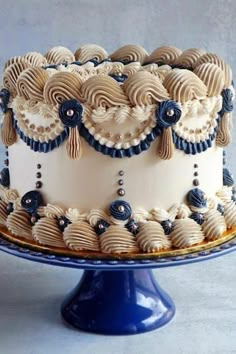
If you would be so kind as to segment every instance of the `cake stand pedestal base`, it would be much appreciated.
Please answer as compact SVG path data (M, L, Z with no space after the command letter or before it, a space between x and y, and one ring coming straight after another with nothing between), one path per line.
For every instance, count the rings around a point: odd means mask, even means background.
M151 269L156 268L163 268L189 264L209 260L236 251L236 228L228 232L229 239L225 240L206 249L188 250L184 253L158 256L148 255L144 258L130 259L106 259L78 257L56 253L52 250L34 249L25 242L18 244L19 240L4 239L11 236L4 230L0 231L0 250L15 256L37 262L63 267L85 270L80 283L66 299L62 305L62 315L65 320L76 328L94 333L109 334L136 334L156 329L168 323L173 317L175 313L175 307L173 302L167 294L157 284Z
M62 305L62 316L67 322L78 329L95 333L116 335L133 334L144 332L156 329L164 325L170 321L175 313L175 305L169 296L160 287L157 283L151 270L147 269L135 269L133 270L120 270L116 271L98 270L86 270L83 275L81 280L78 285L66 299Z

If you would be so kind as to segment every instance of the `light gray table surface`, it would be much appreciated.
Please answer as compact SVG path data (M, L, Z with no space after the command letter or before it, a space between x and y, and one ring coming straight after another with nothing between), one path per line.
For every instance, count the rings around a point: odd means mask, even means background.
M80 271L43 265L19 259L0 252L0 354L148 354L236 354L236 287L235 264L236 254L231 254L215 260L202 263L154 271L160 283L172 295L177 307L177 314L172 322L159 330L136 336L121 337L94 335L77 331L62 323L59 312L61 303L66 293L75 286L81 275ZM183 49L194 47L203 47L209 51L218 53L231 64L236 73L236 4L235 0L182 0L176 1L152 0L0 0L0 67L10 56L20 55L32 50L44 53L52 46L63 45L73 50L85 43L96 43L105 47L109 53L123 44L134 43L143 45L149 52L160 45L174 45ZM236 130L234 130L233 141L228 150L229 167L236 174L235 154L236 150Z
M111 336L95 335L78 331L64 324L60 316L60 305L65 296L77 283L81 275L81 271L45 265L17 258L0 252L0 354L7 354L111 354L144 354L148 353L161 354L236 354L236 346L235 331L236 325L235 276L235 254L229 254L217 259L189 265L155 270L155 274L159 282L174 299L177 309L176 317L166 326L158 330L139 335L127 336Z

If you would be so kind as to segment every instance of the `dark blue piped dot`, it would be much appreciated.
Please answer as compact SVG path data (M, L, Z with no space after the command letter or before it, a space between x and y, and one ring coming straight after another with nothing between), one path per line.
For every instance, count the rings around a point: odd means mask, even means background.
M61 229L59 230L63 232L65 229L70 223L69 218L68 220L65 216L61 216L57 218L57 222L58 228Z
M98 236L99 234L99 236L105 232L110 225L109 223L104 220L103 221L102 219L98 221L95 227L95 231Z
M41 193L38 191L30 191L26 193L25 193L21 199L21 206L28 212L32 214L33 213L35 213L39 206L41 206L43 202Z
M120 83L124 83L125 81L128 77L128 76L124 74L118 75L113 74L109 74L109 76L113 78L115 80Z
M125 226L128 230L129 231L134 235L136 235L138 233L139 229L139 225L136 221L135 223L135 220L132 219L128 221L129 222L125 224Z
M193 212L190 216L190 218L194 220L194 221L200 225L202 225L205 219L204 216L204 214L196 212Z
M3 187L7 187L7 189L10 185L10 178L9 169L6 167L5 169L4 167L0 173L0 183Z
M224 215L224 210L225 212L224 206L222 204L218 204L217 206L217 210L219 211L221 215Z
M198 188L193 188L195 189L190 190L187 195L187 200L190 206L193 206L198 208L202 208L206 207L207 203L207 200L206 195L202 190Z
M162 226L164 231L166 235L168 235L172 232L173 228L173 224L171 220L167 219L169 220L165 220L161 222L161 226Z

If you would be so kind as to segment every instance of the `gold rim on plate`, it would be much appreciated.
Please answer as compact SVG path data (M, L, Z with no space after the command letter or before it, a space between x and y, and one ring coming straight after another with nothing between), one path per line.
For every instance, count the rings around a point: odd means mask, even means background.
M115 260L128 259L140 259L161 258L165 257L165 258L185 255L210 249L218 246L224 244L224 243L233 239L236 237L236 227L228 230L217 240L207 242L205 241L198 245L182 249L171 249L163 251L152 253L139 253L111 254L107 254L100 252L78 251L74 251L67 249L54 247L44 246L40 245L33 241L15 236L10 233L6 228L1 226L0 229L0 234L3 238L12 243L22 247L28 248L34 251L43 252L41 253L49 254L49 253L58 255L78 258L91 259L111 259Z

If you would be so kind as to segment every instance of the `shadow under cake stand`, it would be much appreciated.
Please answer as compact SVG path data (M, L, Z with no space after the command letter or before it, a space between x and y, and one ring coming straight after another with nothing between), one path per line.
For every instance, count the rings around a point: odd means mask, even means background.
M220 240L189 249L166 252L160 255L137 255L132 258L124 257L120 258L116 257L110 258L103 257L98 259L96 255L75 256L72 252L68 254L27 243L15 238L4 229L0 229L0 250L18 257L38 262L64 267L84 269L83 275L79 283L71 293L67 296L62 305L61 312L65 321L78 329L95 333L108 334L136 334L156 329L168 323L173 317L175 313L175 306L173 301L170 297L157 283L152 272L153 268L169 267L199 262L227 254L236 250L236 229L232 230Z

